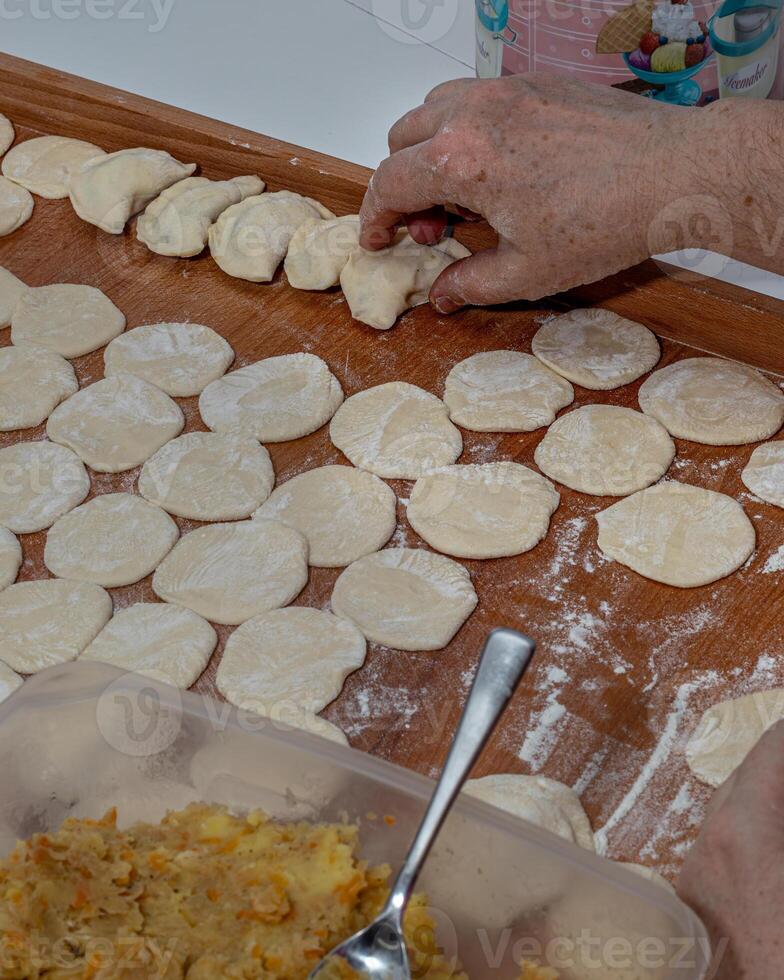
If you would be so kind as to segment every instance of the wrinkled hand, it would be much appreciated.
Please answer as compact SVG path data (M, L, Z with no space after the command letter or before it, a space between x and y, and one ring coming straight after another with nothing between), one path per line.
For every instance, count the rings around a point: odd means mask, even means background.
M498 233L498 247L451 266L434 285L430 298L440 312L452 312L461 306L537 298L620 271L660 251L685 244L667 242L666 223L653 221L664 205L682 193L693 193L694 163L688 152L694 113L604 86L587 85L556 75L532 74L485 81L466 79L445 83L431 92L423 105L404 116L389 132L390 155L375 172L362 208L362 245L373 250L388 244L392 230L407 216L440 205L457 205L461 213L482 215ZM420 242L442 231L444 222L432 213L408 225Z
M784 950L781 945L784 932L784 726L783 722L767 732L743 764L715 794L708 817L683 869L678 886L679 894L702 918L710 932L715 951L721 955L715 980L763 980L779 976L784 972Z

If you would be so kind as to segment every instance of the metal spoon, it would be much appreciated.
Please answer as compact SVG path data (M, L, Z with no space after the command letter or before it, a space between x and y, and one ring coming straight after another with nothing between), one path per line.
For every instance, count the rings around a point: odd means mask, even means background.
M383 910L373 923L334 949L309 975L309 980L345 976L346 964L364 980L412 980L403 931L403 917L421 869L449 812L470 772L489 739L525 672L535 651L535 642L511 629L499 629L492 632L486 641L475 679L442 774L424 819Z

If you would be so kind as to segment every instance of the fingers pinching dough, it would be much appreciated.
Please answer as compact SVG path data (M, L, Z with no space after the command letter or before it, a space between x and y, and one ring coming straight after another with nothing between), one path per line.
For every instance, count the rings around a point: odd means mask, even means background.
M111 234L121 234L130 218L141 211L164 190L194 173L197 164L183 164L166 152L147 148L131 148L88 160L72 175L70 183L70 198L75 211L84 220Z
M229 275L253 282L269 282L287 253L292 237L303 223L312 219L330 219L336 216L317 201L288 191L251 196L224 211L209 231L210 252L219 267Z
M359 215L348 215L329 220L312 220L301 225L292 237L284 265L284 270L291 286L303 290L325 290L339 284L341 274L352 252L359 247Z
M210 228L224 210L248 197L261 194L265 188L264 182L256 176L243 176L216 182L203 177L189 177L166 189L150 204L137 222L137 238L156 254L175 257L190 257L200 254L206 246Z
M60 199L68 197L70 176L89 160L107 155L102 149L88 142L61 136L42 136L17 144L2 160L2 174L34 194L49 199Z

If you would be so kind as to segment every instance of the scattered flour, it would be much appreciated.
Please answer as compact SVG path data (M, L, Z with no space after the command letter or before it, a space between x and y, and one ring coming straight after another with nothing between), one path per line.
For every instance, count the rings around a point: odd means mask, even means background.
M774 554L769 557L762 570L764 574L769 574L784 571L784 546L782 544Z

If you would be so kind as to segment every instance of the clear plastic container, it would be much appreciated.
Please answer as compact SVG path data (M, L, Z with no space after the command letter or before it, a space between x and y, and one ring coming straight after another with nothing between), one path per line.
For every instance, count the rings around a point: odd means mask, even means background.
M56 829L67 816L96 817L117 805L121 826L140 819L157 821L169 810L199 800L225 804L235 809L260 808L279 819L347 820L360 823L363 856L374 863L399 865L433 789L432 781L377 759L204 698L96 663L55 667L32 678L0 708L0 853L7 853L16 839ZM696 917L669 892L537 828L472 799L463 798L450 817L421 880L439 924L439 939L448 954L459 956L471 978L517 979L519 959L540 959L558 966L564 980L692 980L705 976L709 953L705 931Z

